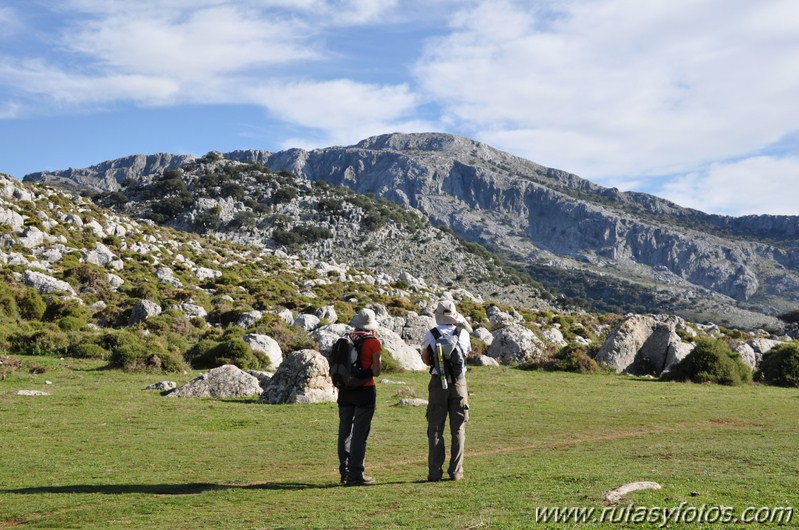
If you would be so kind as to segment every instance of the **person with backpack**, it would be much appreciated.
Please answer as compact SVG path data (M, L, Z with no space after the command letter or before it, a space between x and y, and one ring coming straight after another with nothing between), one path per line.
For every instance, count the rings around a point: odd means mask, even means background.
M359 311L349 323L355 330L338 340L332 349L330 363L331 375L334 385L339 389L337 399L339 415L338 445L339 467L341 483L347 486L356 486L372 484L376 479L364 474L364 465L366 446L376 405L376 390L374 378L380 374L382 365L381 358L382 346L374 331L379 327L374 311L367 308Z
M431 377L428 387L428 406L426 415L428 423L428 480L433 482L441 480L446 456L445 452L444 431L446 421L449 416L451 439L451 452L448 473L451 480L461 480L465 476L463 468L466 424L469 419L469 409L466 378L466 357L471 350L470 335L471 327L457 311L455 303L449 300L442 300L436 307L434 314L437 325L425 334L421 347L423 360L430 368Z

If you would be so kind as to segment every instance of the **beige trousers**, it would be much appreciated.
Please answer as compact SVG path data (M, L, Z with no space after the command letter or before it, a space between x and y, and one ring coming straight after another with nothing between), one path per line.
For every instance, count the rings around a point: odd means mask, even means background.
M442 389L439 376L433 375L428 386L429 402L427 409L428 431L428 478L433 479L441 478L443 474L443 467L446 457L445 451L444 430L447 417L449 417L451 438L451 452L448 473L450 477L463 474L463 466L465 442L465 428L469 418L469 409L466 379L463 377L450 384L447 390Z

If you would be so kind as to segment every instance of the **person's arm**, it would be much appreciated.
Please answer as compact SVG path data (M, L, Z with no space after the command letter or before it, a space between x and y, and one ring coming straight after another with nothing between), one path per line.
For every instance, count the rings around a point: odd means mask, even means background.
M373 353L372 360L371 371L374 377L376 377L380 375L382 367L382 349Z
M421 347L422 359L426 366L432 366L433 360L430 354L431 353L430 346L432 342L432 334L428 331L423 340Z

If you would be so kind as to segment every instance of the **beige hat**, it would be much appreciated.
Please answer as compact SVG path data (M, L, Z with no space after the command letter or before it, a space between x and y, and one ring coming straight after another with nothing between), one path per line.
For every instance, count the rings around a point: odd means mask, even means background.
M366 308L361 310L350 320L350 324L353 328L370 331L376 330L379 326L378 322L376 320L376 316L373 310Z
M463 317L458 313L454 302L449 300L444 300L439 302L434 312L436 323L439 325L457 325L463 321Z

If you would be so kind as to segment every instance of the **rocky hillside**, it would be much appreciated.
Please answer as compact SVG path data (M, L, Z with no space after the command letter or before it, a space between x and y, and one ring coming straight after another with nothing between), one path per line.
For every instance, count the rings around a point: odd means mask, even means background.
M108 359L111 368L177 371L233 364L243 369L273 368L305 351L318 360L348 328L345 324L358 309L367 305L376 312L388 369L425 370L417 348L421 335L433 325L432 308L441 297L454 299L472 327L472 364L503 364L571 370L597 370L597 360L620 372L659 375L690 353L695 336L722 337L754 368L765 351L789 337L693 324L674 316L619 316L560 310L540 305L493 305L460 286L430 285L405 271L397 277L330 261L302 259L264 246L230 242L231 234L219 229L232 223L257 235L260 220L251 221L251 210L236 209L233 198L197 197L202 187L209 196L250 178L262 181L266 194L236 198L317 211L333 209L348 222L337 224L323 216L311 221L270 208L271 215L284 215L293 228L285 231L275 219L267 220L272 240L292 248L292 234L314 239L325 222L353 237L353 226L367 224L369 233L391 240L435 234L437 240L464 246L446 232L438 233L414 213L340 189L213 156L192 162L181 171L167 169L158 177L124 185L136 200L125 200L114 191L95 197L96 201L145 207L152 217L183 229L159 226L152 219L134 218L106 209L77 194L41 185L23 184L0 173L0 262L3 266L0 307L0 378L25 364L4 354ZM476 278L489 272L503 278L504 271L484 268L491 260L463 257L458 274ZM224 171L236 176L236 180L218 180ZM172 210L168 205L183 198L188 202ZM363 221L382 206L376 221ZM211 231L219 237L196 234L197 230ZM318 240L303 248L321 249Z
M240 151L226 154L223 158L246 165L262 165L304 184L284 183L298 191L285 208L268 199L274 192L257 183L242 181L247 197L214 197L209 202L192 187L211 160L165 155L131 157L86 169L28 175L25 180L59 183L105 192L105 201L117 199L121 205L148 199L137 191L164 177L164 170L182 169L181 175L193 201L160 221L185 229L204 208L218 209L223 221L258 208L244 198L268 205L280 214L269 223L259 218L253 230L225 231L234 239L247 238L276 246L282 242L274 239L275 229L295 233L298 223L311 226L309 217L324 213L319 200L304 201L303 195L323 182L343 198L343 188L389 200L421 213L421 234L401 249L388 245L400 235L410 233L401 222L395 231L386 226L385 236L375 243L377 254L389 247L388 255L362 265L414 272L427 282L442 276L442 267L420 263L430 253L419 249L440 239L425 223L447 228L457 236L490 249L502 267L512 262L553 291L595 310L673 312L695 320L708 319L745 327L779 325L773 315L789 310L799 301L799 217L777 216L726 217L703 214L648 195L603 188L571 174L536 164L464 138L441 134L392 134L367 139L354 146L278 152ZM335 236L302 248L310 256L355 257L362 238L351 236L359 232L343 230L351 249L344 253ZM318 225L338 235L339 211ZM146 215L151 203L130 209L134 215ZM503 296L506 290L490 287L480 292ZM350 214L363 220L367 214L356 206ZM471 287L486 275L482 274L469 279ZM462 271L445 281L464 280ZM493 284L509 283L501 278Z

